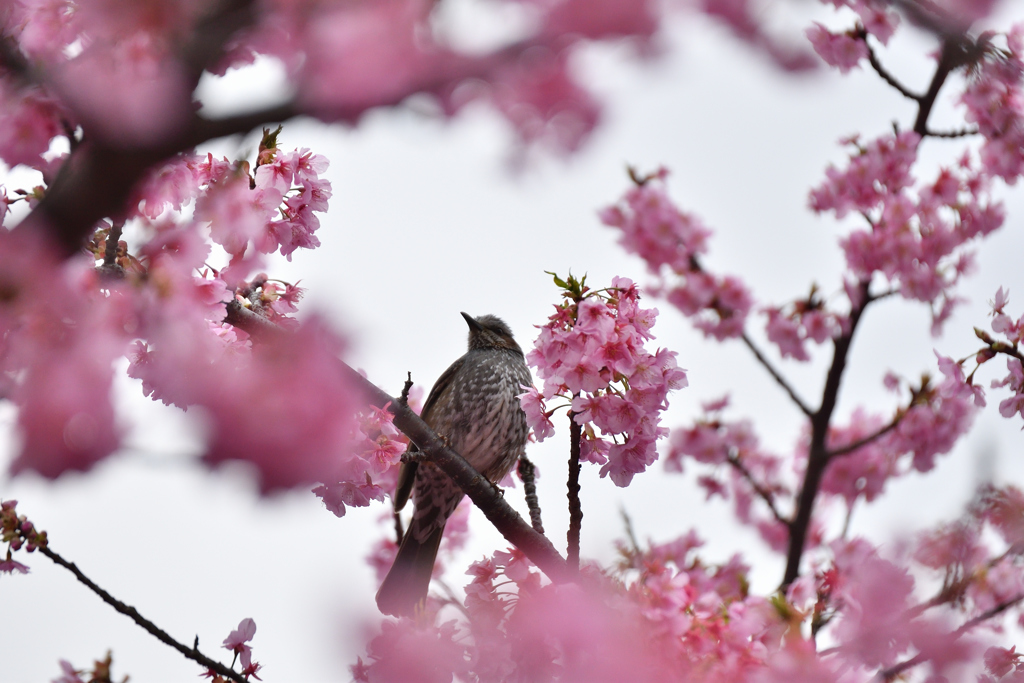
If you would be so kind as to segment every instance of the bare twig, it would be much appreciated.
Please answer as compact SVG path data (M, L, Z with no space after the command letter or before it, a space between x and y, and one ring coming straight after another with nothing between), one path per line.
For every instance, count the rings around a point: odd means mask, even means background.
M762 365L790 397L804 415L810 417L814 414L811 409L798 395L792 387L781 375L756 346L745 332L741 338L746 345L751 351Z
M729 454L726 460L733 468L737 470L750 485L758 495L768 506L771 512L777 521L787 526L791 525L792 521L781 514L776 506L773 494L758 482L750 471L737 455Z
M864 43L867 49L869 62L879 76L887 83L899 92L905 97L920 103L924 95L919 95L912 92L896 79L879 61L876 54L867 39L867 35L866 31L861 31L861 39Z
M117 611L129 617L139 626L162 642L178 651L187 658L192 660L222 676L238 683L247 683L247 679L241 674L201 653L197 644L190 648L179 642L140 614L135 608L118 600L90 579L72 562L66 560L47 546L39 546L38 550L54 562L72 572L76 578Z
M929 137L938 138L949 139L965 137L975 135L979 133L978 128L966 128L964 129L949 131L935 131L930 129L926 129L925 135Z
M636 537L631 518L624 507L620 507L620 514L623 520L625 531L633 552L639 556L641 552L639 544Z
M413 386L413 382L411 378L411 370L407 374L407 378L404 383L402 391L400 396L399 401L405 405L408 405L408 401L409 393Z
M888 424L871 434L849 444L833 449L827 451L824 457L828 460L837 457L849 454L875 441L883 436L897 427L906 414L907 410L899 410L892 420Z

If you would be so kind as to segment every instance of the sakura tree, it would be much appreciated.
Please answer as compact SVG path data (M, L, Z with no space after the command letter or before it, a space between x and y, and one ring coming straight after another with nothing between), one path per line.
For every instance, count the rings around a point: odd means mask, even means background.
M933 495L926 530L871 535L860 521L906 480L936 473L984 409L1015 422L1024 404L1015 273L1005 270L972 308L963 299L976 254L1013 227L1012 188L1022 171L1022 37L991 2L830 2L797 20L749 3L706 1L691 7L630 2L121 3L13 2L4 4L5 230L0 236L5 407L14 428L1 519L8 551L0 560L12 642L55 641L24 671L68 681L142 674L130 652L144 638L178 650L192 674L235 680L295 677L272 660L287 635L250 604L277 591L236 589L257 564L283 585L310 559L337 585L323 647L346 652L333 677L361 680L886 679L1016 678L1023 494L1007 482L981 481L966 507ZM463 239L440 216L395 240L385 224L336 244L365 167L330 176L363 136L416 129L444 142L454 129L508 122L504 151L522 172L572 176L566 165L552 171L551 151L590 166L601 149L602 88L626 51L638 62L631 78L649 78L685 26L728 28L713 40L742 53L772 88L802 87L816 67L892 93L876 113L856 109L839 146L812 145L807 130L783 147L811 149L815 171L789 203L809 211L833 247L822 263L759 252L766 271L734 269L722 254L743 258L681 188L707 170L683 154L621 152L635 164L626 175L619 157L580 202L560 190L552 199L575 214L563 231L549 206L532 229L505 227L491 206L473 228L488 240ZM417 392L401 389L408 368L421 390L461 348L434 340L466 309L509 317L535 371L521 399L537 441L507 497L481 478L415 416ZM372 580L337 579L339 563L386 569L396 541L386 498L409 439L465 490L480 515L471 530L480 540L466 552L468 505L452 520L434 594L416 620L368 618ZM25 604L10 596L50 566L88 586L86 605L135 628L135 636L82 655L44 626L62 597ZM85 504L86 533L61 532L37 501L75 498L76 488L183 519L180 538ZM115 468L135 467L169 445L194 464L170 499L134 484L103 493L87 488ZM396 141L377 137L383 162L370 179L375 223L395 205L430 206L431 199L385 154ZM142 568L150 593L137 591L125 564L161 556L157 547L227 577L210 598L180 579ZM863 339L881 310L937 335L918 344L899 334L878 352ZM221 498L229 487L256 529L210 522L212 510L185 496ZM217 91L255 62L247 108L218 105ZM343 314L349 296L387 320L387 342ZM706 538L706 517L728 511L737 519L736 538ZM724 178L731 204L762 196L732 167ZM783 241L787 222L753 200L763 230ZM700 344L722 350L720 373L700 368ZM848 393L860 381L887 392L862 404ZM111 571L91 572L89 547L117 563ZM333 246L326 277L314 278L320 246ZM158 616L145 606L154 592L173 596ZM780 420L786 437L760 438L757 431ZM737 158L771 143L761 131ZM412 367L430 348L438 368ZM568 458L570 485L566 504L561 465ZM444 209L468 199L462 187Z

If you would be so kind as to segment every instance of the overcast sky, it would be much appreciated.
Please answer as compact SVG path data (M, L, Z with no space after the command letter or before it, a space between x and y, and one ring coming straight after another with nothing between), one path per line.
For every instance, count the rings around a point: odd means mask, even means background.
M837 139L858 131L868 139L891 129L893 119L911 127L914 108L873 74L858 70L845 78L826 70L803 79L780 73L756 53L703 19L672 22L659 59L639 59L627 46L585 50L574 64L606 105L603 123L583 150L569 159L537 153L521 171L510 170L515 138L492 112L472 107L449 124L405 110L373 113L354 131L303 121L287 123L280 144L309 147L330 158L334 198L319 234L323 248L269 266L270 276L295 281L308 289L302 312L324 314L352 340L348 360L389 392L397 394L407 371L426 388L465 348L466 326L458 312L499 314L527 347L559 294L544 271L588 273L590 282L605 284L616 274L650 282L640 260L625 255L595 213L627 190L626 164L644 171L667 165L671 195L715 230L707 263L714 271L742 276L762 303L782 303L806 295L813 281L829 294L839 289L843 224L808 212L805 198L828 164L845 158ZM365 643L360 623L373 624L375 581L364 560L386 506L378 505L336 519L305 492L260 500L244 467L208 473L191 464L200 447L194 418L141 398L138 386L124 379L117 395L132 430L125 450L89 474L46 483L30 476L0 481L0 499L18 498L19 508L50 534L51 546L103 586L186 643L198 634L205 653L220 657L219 643L244 616L256 619L254 654L269 681L349 680L348 667ZM156 683L194 679L199 669L130 623L41 556L29 556L31 575L0 578L0 626L4 682L46 681L59 675L59 657L83 667L113 648L116 675ZM970 300L934 339L925 308L891 300L870 309L856 340L839 407L841 418L859 404L887 412L896 404L880 383L887 369L911 378L936 370L932 348L960 358L978 347L970 328L987 325L987 302L1000 285L1010 288L1010 311L1024 312L1023 198L1019 192L1007 196L1009 221L979 252L979 271L961 290ZM727 506L706 504L690 477L667 476L658 464L624 491L584 468L583 556L608 562L622 530L619 509L628 510L639 538L669 539L695 526L708 540L708 562L742 551L755 564L754 589L769 592L782 576L782 560L767 554L756 536L731 524ZM879 540L896 539L927 522L958 516L980 478L1024 482L1020 422L1001 419L994 408L1001 395L990 391L990 405L967 440L928 477L910 476L891 487L886 500L855 515L853 530ZM660 310L655 343L677 350L691 387L674 394L667 425L682 425L699 413L699 403L731 393L731 417L750 416L773 451L791 453L801 426L800 415L739 343L709 344L669 307L648 297ZM550 537L564 549L567 436L563 417L556 437L528 451L542 472L540 496ZM203 92L212 111L254 103L277 71L268 64L207 86ZM911 32L883 55L886 63L915 89L922 90L930 74L928 37ZM808 364L781 364L810 404L817 404L828 352ZM505 545L479 515L471 524L482 532L462 565ZM928 140L925 161L943 158L962 144ZM224 155L252 149L254 141L234 139L210 147ZM12 412L6 406L0 414L8 434L0 461L10 457ZM954 120L948 91L934 126ZM778 24L796 40L806 21ZM1000 360L982 374L985 384L1004 368ZM448 581L458 588L466 581L454 571ZM522 511L521 491L507 496Z

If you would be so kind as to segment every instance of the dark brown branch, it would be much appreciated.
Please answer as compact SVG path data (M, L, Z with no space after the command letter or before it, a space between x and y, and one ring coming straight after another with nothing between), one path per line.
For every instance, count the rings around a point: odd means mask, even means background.
M246 678L241 674L201 653L196 645L190 648L179 642L140 614L135 608L118 600L90 579L72 562L66 560L47 546L39 546L38 550L54 562L72 572L77 579L117 611L129 617L139 626L162 642L178 651L187 658L192 660L222 676L238 683L247 683Z
M875 432L849 444L830 450L825 453L825 457L827 460L852 453L862 447L867 445L880 438L897 427L905 415L907 411L901 409L889 423Z
M729 455L726 460L732 467L738 471L759 496L768 506L775 519L788 527L793 521L783 516L776 507L773 494L758 482L750 471L737 455Z
M905 97L919 103L923 99L923 95L919 95L912 92L896 79L879 61L876 54L867 39L867 35L866 31L860 31L860 38L864 43L867 49L869 63L880 77L887 83Z
M570 423L570 450L568 482L569 526L567 533L567 562L571 571L578 572L579 568L580 538L583 514L579 494L581 487L579 481L581 466L580 462L582 427L575 420L575 413L570 410L568 416Z
M807 404L799 397L791 386L781 375L761 352L745 332L741 338L754 355L761 364L790 397L791 399L806 416L811 417L813 412Z
M935 138L952 139L976 135L980 132L977 128L965 128L965 129L950 131L936 131L928 129L925 134L926 136Z
M523 483L525 498L529 510L532 527L540 534L545 534L542 522L541 513L537 492L535 475L536 469L533 463L524 455L519 457L518 468L518 473Z
M851 310L849 328L847 332L834 340L834 356L826 378L820 407L811 417L811 436L806 471L798 499L797 510L791 523L786 567L782 587L786 588L797 578L815 501L828 460L826 445L827 433L836 403L852 340L863 312L873 299L869 295L867 282L861 282L859 286L860 304Z
M913 129L921 138L929 134L928 121L938 95L950 74L956 69L968 63L971 59L976 47L972 41L962 34L947 34L942 37L939 60L934 74L927 91L919 100L919 108Z

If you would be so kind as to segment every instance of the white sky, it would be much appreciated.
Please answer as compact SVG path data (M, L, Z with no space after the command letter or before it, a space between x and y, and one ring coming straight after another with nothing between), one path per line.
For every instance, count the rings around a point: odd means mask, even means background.
M671 23L662 58L644 64L623 47L588 50L576 64L607 105L605 120L583 152L567 160L540 154L518 175L505 164L515 139L495 115L473 107L450 124L406 111L372 113L356 131L303 122L286 124L282 145L310 147L330 158L334 198L319 235L324 247L269 267L270 276L301 281L308 290L303 312L320 311L352 338L350 362L391 393L398 393L407 370L426 388L464 350L466 330L458 311L502 315L526 347L558 295L545 271L588 273L592 283L604 283L617 274L649 282L640 260L625 255L594 213L627 189L626 164L645 170L668 165L672 197L716 230L707 264L718 272L740 274L763 303L781 303L806 294L812 280L830 294L839 287L841 225L806 210L807 189L821 180L825 165L845 158L836 140L855 131L874 138L897 120L910 128L914 108L873 74L859 71L845 78L828 71L802 79L783 75L715 25L693 18ZM19 508L50 534L51 546L104 587L186 643L198 634L205 653L221 658L220 641L246 616L258 623L253 649L266 681L348 681L348 666L364 648L363 623L373 623L375 582L363 558L375 537L381 504L337 520L306 493L261 500L242 468L207 474L189 463L199 449L191 417L140 398L138 388L125 379L117 394L132 430L126 450L91 473L46 483L30 476L0 482L0 499L18 498ZM83 667L113 648L116 675L156 683L196 679L198 668L129 622L41 556L28 556L31 575L0 578L0 639L4 655L3 680L18 683L54 679L60 657ZM979 271L962 290L969 299L938 340L930 338L925 308L889 300L869 310L855 344L838 411L844 417L860 402L882 412L895 406L880 379L890 369L911 378L935 369L933 348L958 358L978 348L970 328L987 325L986 302L1000 285L1010 288L1010 310L1024 312L1023 232L1024 196L1009 195L1007 225L979 251ZM782 560L768 555L755 535L733 525L725 505L707 505L689 477L665 476L659 464L624 491L584 469L583 556L609 562L621 533L620 506L629 511L639 538L669 539L695 525L709 542L705 557L718 562L739 551L758 564L754 589L769 592L781 577ZM968 439L928 477L911 476L891 487L887 499L855 516L853 530L883 541L960 512L984 466L1000 481L1024 482L1019 423L1000 419L994 407L1003 394L990 392L990 406ZM770 449L790 453L801 425L798 413L739 343L709 344L667 305L646 299L661 310L656 342L675 349L691 385L674 396L667 425L680 425L697 415L701 402L732 392L732 417L751 415ZM564 549L567 436L563 431L528 452L542 472L540 496L550 537ZM912 32L882 57L911 87L922 90L929 76L928 38ZM256 102L253 90L274 77L272 67L209 85L211 108ZM781 364L810 404L816 405L828 351L807 365ZM477 515L473 527L483 532L464 564L505 544ZM929 140L924 157L931 160L962 144ZM254 147L252 139L215 146L226 154ZM948 91L935 125L951 120ZM1001 360L982 373L985 383L1001 374ZM6 407L0 417L9 434L13 414ZM521 491L509 491L508 498L522 511ZM789 22L783 27L794 35L806 22Z

